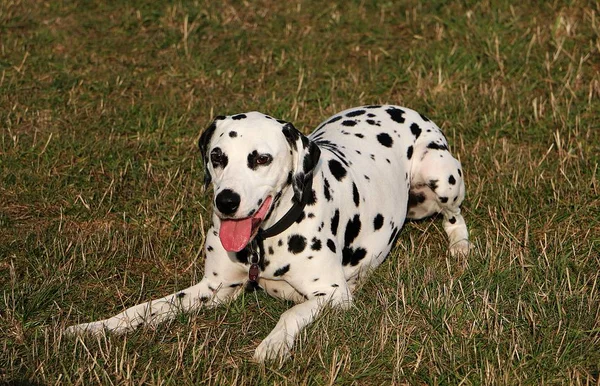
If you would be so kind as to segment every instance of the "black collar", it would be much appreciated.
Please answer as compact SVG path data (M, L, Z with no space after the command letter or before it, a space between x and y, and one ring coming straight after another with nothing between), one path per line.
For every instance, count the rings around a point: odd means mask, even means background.
M249 273L249 280L252 282L256 282L260 271L260 268L263 264L265 252L264 249L264 239L278 235L287 229L300 217L312 194L312 173L310 173L306 179L301 202L294 202L292 206L284 216L273 225L267 229L259 228L257 234L251 244L251 265Z
M301 215L312 194L312 172L305 181L301 202L294 202L292 206L282 218L266 230L261 228L259 230L256 237L259 238L264 239L275 236L281 233L291 226Z

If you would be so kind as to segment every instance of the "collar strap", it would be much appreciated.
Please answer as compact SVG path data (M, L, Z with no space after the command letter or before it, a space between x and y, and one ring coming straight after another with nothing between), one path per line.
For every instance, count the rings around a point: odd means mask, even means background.
M306 179L301 202L294 202L290 209L282 218L269 228L265 230L260 228L255 238L261 240L280 234L288 228L300 217L312 194L312 184L313 180L311 172L307 179Z
M264 249L264 239L275 236L286 230L288 228L299 218L308 202L311 194L312 196L312 172L307 179L304 187L301 202L294 202L292 206L284 216L272 226L264 231L261 227L251 244L251 265L249 271L249 280L256 285L261 268L263 264L265 252Z

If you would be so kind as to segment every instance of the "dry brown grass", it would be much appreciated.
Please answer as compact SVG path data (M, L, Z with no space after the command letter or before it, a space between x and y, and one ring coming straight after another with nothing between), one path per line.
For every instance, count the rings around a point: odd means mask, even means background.
M170 3L134 1L125 4L94 2L66 3L13 0L0 2L0 282L3 296L0 308L0 381L15 384L526 384L600 384L600 226L598 169L600 149L600 10L596 3L582 0L546 3L474 2L348 2L344 3L195 1ZM257 109L291 121L307 132L328 116L346 107L380 102L402 104L421 111L441 125L465 169L468 195L464 211L475 245L474 253L463 259L450 259L440 223L431 220L408 224L388 261L361 287L351 312L329 311L298 338L292 359L282 366L258 366L248 359L288 304L250 292L226 307L181 316L174 322L123 337L66 339L60 329L73 322L105 317L134 304L190 285L202 277L202 242L210 212L208 196L201 194L202 169L194 147L198 134L213 116Z

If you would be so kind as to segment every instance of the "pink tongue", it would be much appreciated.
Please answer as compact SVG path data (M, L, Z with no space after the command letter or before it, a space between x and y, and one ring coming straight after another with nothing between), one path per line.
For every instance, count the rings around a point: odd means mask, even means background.
M240 220L221 220L219 237L224 248L228 251L237 252L243 249L249 242L252 235L252 217Z
M250 241L253 234L253 230L258 227L266 215L273 197L268 196L255 215L244 219L232 220L221 219L221 222L219 235L222 245L227 251L234 252L241 251Z

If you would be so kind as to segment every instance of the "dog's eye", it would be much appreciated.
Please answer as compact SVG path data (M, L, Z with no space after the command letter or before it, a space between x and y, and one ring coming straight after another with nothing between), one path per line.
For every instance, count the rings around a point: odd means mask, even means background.
M220 148L216 148L211 151L210 158L213 165L213 167L218 167L220 166L225 167L227 162L227 158L222 152Z
M272 157L270 155L266 154L262 154L257 157L255 162L256 162L257 165L267 165L272 161Z

